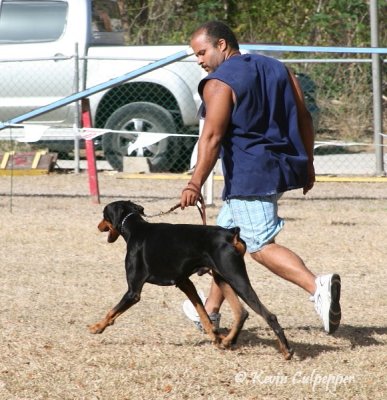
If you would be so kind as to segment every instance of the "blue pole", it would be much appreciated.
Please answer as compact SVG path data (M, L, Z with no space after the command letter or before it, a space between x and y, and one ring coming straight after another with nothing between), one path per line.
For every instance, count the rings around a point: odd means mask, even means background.
M332 53L345 53L368 54L387 54L387 48L372 47L368 48L348 47L335 47L313 46L295 46L281 45L247 44L241 44L240 47L241 49L261 51L299 52L303 52Z

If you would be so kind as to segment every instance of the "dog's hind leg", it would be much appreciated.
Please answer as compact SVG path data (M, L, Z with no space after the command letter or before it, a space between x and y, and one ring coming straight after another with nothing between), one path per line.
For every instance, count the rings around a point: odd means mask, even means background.
M275 333L279 342L280 351L281 351L285 359L290 360L293 354L293 350L290 348L283 330L278 322L277 317L273 314L262 304L250 283L245 264L243 260L240 256L236 255L227 257L222 256L217 260L216 265L219 266L217 271L226 282L229 283L239 297L252 309L257 313L262 316Z
M225 298L229 304L233 313L233 323L231 328L227 335L223 337L221 343L224 348L228 348L232 345L236 343L241 330L243 327L244 323L248 317L248 313L243 306L235 292L230 285L221 278L219 274L213 272L213 276L215 281L221 290Z
M188 278L177 283L176 286L185 293L191 302L194 306L199 316L202 325L204 330L210 337L212 341L215 345L219 345L220 341L219 335L217 331L214 327L208 315L194 285L191 280Z
M246 284L244 288L240 288L239 296L257 313L263 317L268 324L272 329L277 337L279 344L280 350L286 360L290 360L294 352L293 349L290 348L282 327L280 325L278 321L276 316L267 309L261 302L253 289L250 284Z
M261 304L261 310L264 309L263 313L261 315L272 329L277 337L279 345L280 350L286 360L290 360L292 358L294 351L289 345L287 340L283 329L280 325L277 319L276 315L270 312Z

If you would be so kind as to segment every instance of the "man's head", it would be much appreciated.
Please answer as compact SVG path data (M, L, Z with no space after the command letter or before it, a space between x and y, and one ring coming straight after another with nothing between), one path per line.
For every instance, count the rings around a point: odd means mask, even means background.
M227 25L219 21L211 21L202 25L195 30L191 36L191 46L198 59L198 64L208 72L212 72L216 70L221 63L234 54L239 54L239 45L234 33L232 31Z

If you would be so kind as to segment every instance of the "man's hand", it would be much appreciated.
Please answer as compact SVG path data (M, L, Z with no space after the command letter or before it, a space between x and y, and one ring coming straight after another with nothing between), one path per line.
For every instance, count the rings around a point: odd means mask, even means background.
M308 179L306 184L303 189L303 193L305 196L308 192L310 190L313 188L315 181L315 171L314 167L313 162L309 162L308 165Z
M188 182L187 186L184 188L181 194L181 196L180 203L182 211L185 207L191 206L195 206L199 200L201 196L201 191L200 187L192 182Z

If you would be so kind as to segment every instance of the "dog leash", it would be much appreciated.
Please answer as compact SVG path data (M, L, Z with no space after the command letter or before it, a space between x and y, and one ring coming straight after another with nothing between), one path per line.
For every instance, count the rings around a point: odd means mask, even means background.
M184 191L188 190L192 191L199 195L199 199L200 207L197 203L196 206L200 214L203 224L204 225L206 225L206 211L205 202L200 190L196 185L189 181L188 185L191 185L195 188L191 188L188 186L182 190ZM177 203L177 204L170 208L169 210L160 212L161 213L150 215L146 215L147 218L151 218L166 215L172 212L178 208L181 207L181 203Z

